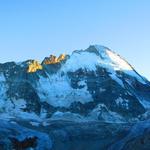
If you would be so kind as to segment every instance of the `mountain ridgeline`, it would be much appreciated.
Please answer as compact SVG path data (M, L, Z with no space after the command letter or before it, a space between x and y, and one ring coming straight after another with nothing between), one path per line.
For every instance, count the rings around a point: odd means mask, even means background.
M70 55L63 54L58 57L51 55L45 58L41 63L35 60L29 60L17 63L15 62L8 62L0 65L0 137L0 149L3 150L26 150L30 149L39 150L81 150L85 149L90 150L134 150L148 150L150 146L149 142L150 128L150 82L145 78L135 71L133 67L124 59L120 56L106 47L97 45L93 45L84 50L76 50Z
M75 50L70 56L63 54L58 57L51 55L45 58L41 64L35 60L29 60L20 63L8 62L0 65L0 86L1 84L0 95L1 99L0 106L0 112L9 115L7 116L23 117L25 114L31 117L58 119L92 120L96 120L110 122L122 122L133 121L143 119L143 117L147 117L150 106L150 83L136 72L131 65L120 56L108 48L103 46L94 45L84 50Z

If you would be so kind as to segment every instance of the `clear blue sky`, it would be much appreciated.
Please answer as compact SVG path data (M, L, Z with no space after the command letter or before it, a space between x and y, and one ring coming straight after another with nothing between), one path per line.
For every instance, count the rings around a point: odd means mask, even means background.
M31 58L40 60L52 53L57 55L63 52L72 53L70 52L76 49L82 49L86 48L91 44L99 44L104 45L114 50L125 58L141 73L150 79L150 40L150 0L0 0L0 62L4 62L13 60L16 61L22 61Z

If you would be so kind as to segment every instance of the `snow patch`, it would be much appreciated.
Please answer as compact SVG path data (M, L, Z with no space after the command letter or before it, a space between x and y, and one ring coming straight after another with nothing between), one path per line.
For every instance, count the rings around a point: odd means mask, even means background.
M40 124L39 122L30 121L30 123L33 127L34 126L38 127Z
M86 86L86 82L83 80L78 82L78 86Z
M118 83L124 88L124 85L121 79L119 79L115 73L111 74L110 73L111 78L117 82Z
M93 119L97 120L111 123L114 122L118 123L122 122L126 122L125 121L122 116L121 117L118 113L110 111L106 106L107 105L102 104L98 104L95 108L95 109L92 110L89 114L89 118L91 117Z
M103 88L98 89L101 91L99 92L105 92L107 90Z
M118 106L122 106L124 108L129 109L129 103L128 105L129 101L126 99L122 99L120 96L119 98L115 100L115 101Z
M74 89L72 88L69 80L67 76L66 75L62 77L61 76L58 72L58 74L53 75L48 78L43 78L41 75L37 87L38 93L42 101L45 101L55 107L69 107L71 104L72 103L76 101L83 103L83 104L88 102L93 101L93 99L91 95L87 89L87 86L82 87L84 88L78 89ZM38 88L39 87L41 88Z
M150 109L150 102L146 100L142 99L143 100L139 100L140 102L144 107L144 108L149 109Z
M90 71L95 71L96 69L96 65L98 65L100 63L99 60L100 59L99 56L95 55L97 54L86 52L87 51L82 51L80 52L76 52L72 53L72 54L63 67L62 70L66 72L66 71L70 71L74 72L79 69L86 69Z
M79 121L83 121L84 119L84 117L78 114L73 113L69 112L62 112L58 111L56 112L52 115L51 120L66 120Z
M0 73L0 82L5 82L6 80L3 73Z
M131 66L123 59L118 55L115 53L109 50L106 51L106 52L109 57L112 61L112 65L113 64L115 69L118 70L122 69L123 70L133 70Z

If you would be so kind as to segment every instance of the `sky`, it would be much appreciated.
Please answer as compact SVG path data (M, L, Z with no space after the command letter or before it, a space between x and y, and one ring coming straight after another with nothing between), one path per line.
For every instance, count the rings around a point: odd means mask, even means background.
M86 49L90 45L97 44L106 46L123 56L139 73L150 79L149 61L150 55L150 0L79 0L0 0L0 63L11 61L22 61L28 59L36 59L41 61L45 56L49 56L51 54L58 55L62 53L67 53L71 54L72 51L78 49Z

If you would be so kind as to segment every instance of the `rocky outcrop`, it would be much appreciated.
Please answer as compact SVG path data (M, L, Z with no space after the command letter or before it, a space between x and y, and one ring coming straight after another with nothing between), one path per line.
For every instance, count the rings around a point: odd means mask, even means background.
M32 148L36 148L37 144L37 139L39 138L35 137L30 137L25 139L21 141L17 140L19 139L14 138L10 138L10 140L12 144L13 149L18 150Z
M42 70L43 67L42 66L38 61L34 60L33 60L29 62L29 64L27 72L30 73L36 72L38 70Z
M51 64L55 64L59 63L64 60L65 60L66 56L65 54L61 54L58 58L56 56L52 55L49 56L51 57L47 57L43 60L42 64L47 64L45 65Z

